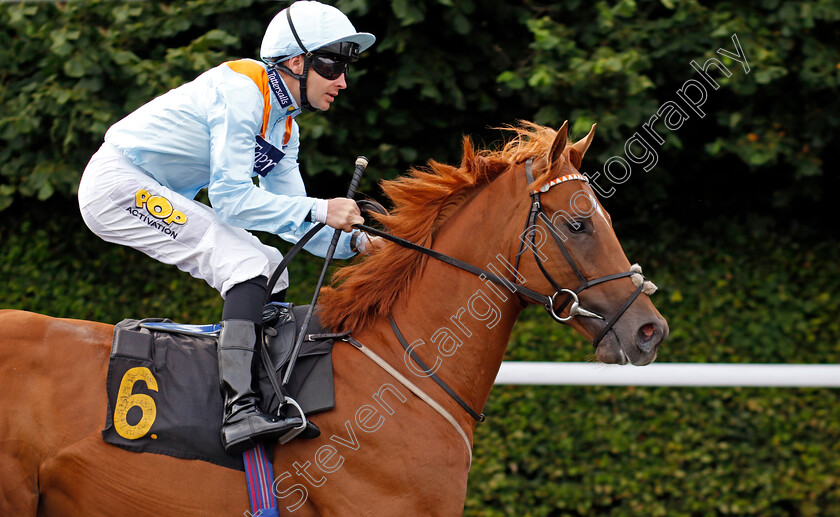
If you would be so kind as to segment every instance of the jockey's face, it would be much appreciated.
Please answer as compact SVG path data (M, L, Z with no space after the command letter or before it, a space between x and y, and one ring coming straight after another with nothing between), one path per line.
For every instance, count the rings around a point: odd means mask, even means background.
M318 73L310 66L307 76L307 96L310 104L315 108L322 111L327 111L341 90L345 89L347 86L344 73L334 80L326 79ZM289 59L285 63L288 68L297 74L302 74L304 65L304 57L299 55ZM285 79L298 105L301 103L299 82L285 75Z

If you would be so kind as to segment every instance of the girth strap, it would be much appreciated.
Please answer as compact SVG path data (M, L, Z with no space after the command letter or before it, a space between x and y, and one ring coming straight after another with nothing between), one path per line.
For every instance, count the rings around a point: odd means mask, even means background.
M272 463L263 444L259 442L255 447L244 452L243 457L252 515L267 517L279 516L276 497L273 491L274 476Z
M422 370L453 398L463 409L479 422L484 422L486 418L484 414L480 414L474 410L450 387L428 367L409 345L400 331L392 315L388 314L391 326L395 334L402 346L414 361L420 366Z

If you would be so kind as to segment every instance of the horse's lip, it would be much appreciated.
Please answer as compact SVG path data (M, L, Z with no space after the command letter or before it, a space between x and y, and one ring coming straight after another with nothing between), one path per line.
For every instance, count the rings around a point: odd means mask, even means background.
M625 351L617 336L611 328L595 348L596 359L607 364L612 364L625 365L632 362L629 355ZM603 347L617 348L618 359L612 362L604 361L598 357L598 352ZM616 351L603 349L606 353L614 356Z
M618 349L618 360L609 363L605 362L603 364L608 364L623 365L632 364L628 356L621 347L619 344Z
M635 366L644 366L654 362L657 357L656 351L649 355L644 353L635 354L626 352L624 345L612 329L610 329L601 341L596 348L596 358L598 358L598 350L605 346L617 348L618 359L610 364L626 365L631 364ZM615 351L611 350L605 353L616 355Z
M650 354L639 351L629 351L625 349L625 345L616 333L614 328L610 328L599 343L595 350L597 360L598 357L598 350L605 346L609 348L616 347L617 351L611 350L605 353L618 356L618 360L609 364L615 364L622 365L631 364L635 366L644 366L654 362L658 355L656 349ZM597 325L594 334L600 333L602 325ZM633 343L628 343L626 346L633 347ZM596 320L588 320L594 322ZM604 362L600 358L599 361Z
M657 356L657 352L655 348L652 354L642 352L635 355L635 361L633 358L634 354L629 353L624 349L624 344L619 341L619 347L623 361L621 364L631 364L635 366L644 366L654 362ZM632 344L627 346L633 346Z

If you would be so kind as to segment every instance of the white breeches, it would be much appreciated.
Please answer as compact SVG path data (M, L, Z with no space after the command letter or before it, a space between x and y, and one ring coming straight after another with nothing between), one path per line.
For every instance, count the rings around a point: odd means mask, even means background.
M93 232L106 241L132 247L163 263L174 265L193 276L204 280L224 296L230 288L237 284L261 275L269 277L282 259L282 254L276 249L261 243L258 238L242 228L234 227L222 221L210 207L181 195L159 184L112 146L106 142L92 158L84 172L79 188L78 199L84 221ZM288 287L288 273L284 272L273 290L277 292Z

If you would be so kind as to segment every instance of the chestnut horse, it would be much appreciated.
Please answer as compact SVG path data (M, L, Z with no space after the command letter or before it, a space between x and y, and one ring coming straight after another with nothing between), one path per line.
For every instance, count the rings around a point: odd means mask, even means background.
M323 433L317 440L297 440L274 448L275 491L281 515L459 515L463 512L475 419L408 357L390 323L390 316L413 352L471 408L483 408L503 358L514 323L526 304L547 300L549 313L597 343L594 356L603 362L645 364L652 362L669 328L641 287L641 274L633 273L612 229L611 222L578 169L594 132L574 144L566 142L566 124L558 131L525 122L501 150L476 152L465 138L463 160L459 168L438 163L383 185L394 207L390 215L376 216L392 233L497 275L475 275L390 242L359 262L343 268L319 306L321 320L334 329L352 330L352 336L385 362L381 366L345 341L334 344L336 408L314 416ZM22 311L1 311L0 320L0 515L117 516L244 515L249 508L243 473L200 461L131 452L104 443L100 433L107 417L105 383L113 326L100 323L52 318Z

